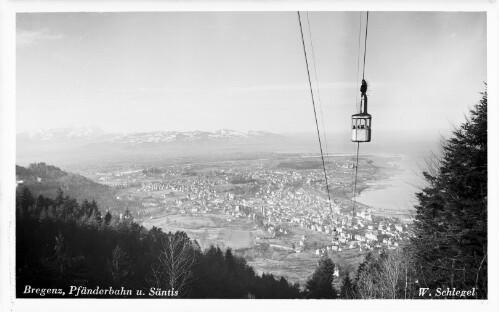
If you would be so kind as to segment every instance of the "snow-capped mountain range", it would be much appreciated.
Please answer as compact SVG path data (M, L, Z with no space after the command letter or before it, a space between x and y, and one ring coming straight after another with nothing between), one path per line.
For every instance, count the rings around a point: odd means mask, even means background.
M226 129L218 130L213 132L203 131L167 131L145 132L126 134L108 134L98 127L80 128L67 127L63 128L44 130L38 130L22 132L17 135L19 141L39 142L72 141L103 142L135 145L149 143L172 143L191 142L240 140L251 139L274 138L281 137L279 135L264 131L255 131L251 130L245 132Z
M130 134L121 136L114 139L115 142L136 144L147 143L186 142L217 141L224 140L236 140L256 138L276 137L277 135L268 132L260 131L250 131L244 132L225 129L214 131L215 132L197 131L184 132L176 131L137 133Z
M62 127L64 128L46 129L39 129L28 131L22 132L17 134L17 139L20 140L37 141L44 142L60 140L83 139L88 139L103 136L107 134L101 129L97 127Z

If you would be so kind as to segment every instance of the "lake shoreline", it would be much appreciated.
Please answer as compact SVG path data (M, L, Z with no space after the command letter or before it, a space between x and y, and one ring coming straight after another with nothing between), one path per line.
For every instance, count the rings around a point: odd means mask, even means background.
M416 203L416 194L420 189L423 181L421 177L417 175L417 170L419 170L418 159L412 158L405 155L398 155L396 159L387 162L388 167L376 165L385 174L379 179L368 180L362 184L362 188L356 197L356 201L360 204L367 207L375 214L390 217L409 218L414 215L415 210L414 207Z

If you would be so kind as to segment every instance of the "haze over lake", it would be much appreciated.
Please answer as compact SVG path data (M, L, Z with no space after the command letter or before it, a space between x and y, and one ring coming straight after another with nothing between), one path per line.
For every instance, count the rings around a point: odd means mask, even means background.
M401 160L394 161L393 165L398 167L399 171L386 180L382 180L374 183L368 189L364 191L357 197L357 201L373 208L377 213L404 218L412 216L414 212L414 206L416 203L416 193L420 191L424 181L420 172L420 160L404 155Z

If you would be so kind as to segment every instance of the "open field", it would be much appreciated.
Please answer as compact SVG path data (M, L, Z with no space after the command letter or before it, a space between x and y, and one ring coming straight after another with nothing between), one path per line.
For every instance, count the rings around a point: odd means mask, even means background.
M329 235L301 228L288 228L288 234L275 239L263 240L260 245L255 244L256 237L269 237L262 229L256 229L254 221L240 218L231 218L232 222L227 221L228 216L223 214L173 214L151 219L142 224L148 228L155 226L166 232L181 230L185 232L199 243L202 249L208 248L212 244L223 249L231 247L239 255L244 257L257 273L271 273L278 276L283 276L291 282L304 285L316 268L320 257L314 254L315 247L330 243ZM329 252L329 256L340 269L340 278L347 271L353 272L358 265L363 259L363 255L356 250L346 250L341 252ZM306 249L302 252L298 253L288 248L293 244L297 246L302 236L306 236Z
M142 224L148 228L156 227L160 228L165 232L174 232L180 230L186 232L191 239L195 239L200 245L203 250L211 245L223 248L241 249L239 248L250 248L254 246L254 241L257 236L264 236L265 234L262 230L255 228L255 224L251 220L241 219L231 217L231 221L227 221L228 216L223 214L195 214L191 215L185 214L177 214L159 217L145 222Z
M300 285L305 285L307 280L314 272L318 265L320 258L311 252L303 252L299 253L280 250L270 247L266 254L267 257L260 257L247 261L259 274L266 273L271 273L278 276L282 276L292 283L300 283ZM353 274L359 264L363 261L365 253L360 253L356 250L348 250L340 252L329 252L328 255L340 270L340 278L335 278L334 284L338 290L340 287L340 280L343 279L347 272ZM239 254L249 254L246 252L242 253L240 251Z

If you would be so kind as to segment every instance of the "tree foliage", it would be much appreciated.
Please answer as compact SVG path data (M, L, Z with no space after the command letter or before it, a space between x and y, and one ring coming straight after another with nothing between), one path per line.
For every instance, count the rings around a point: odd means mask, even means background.
M327 257L323 257L319 262L319 266L318 267L310 278L306 283L307 295L308 298L321 299L335 299L337 296L337 294L333 284L335 265L331 259Z
M36 288L67 288L73 286L125 288L135 290L142 289L146 295L153 286L157 290L170 290L173 286L181 298L298 298L302 295L297 284L291 285L283 278L279 278L269 274L257 275L244 259L234 255L230 249L223 251L218 247L211 247L203 252L195 241L190 240L185 232L166 233L155 227L148 230L134 222L132 218L113 220L108 212L102 219L97 202L85 200L81 203L59 191L54 199L39 195L35 201L29 188L20 185L16 199L16 291L18 297L30 297L39 295L27 294L23 292L26 285Z
M357 297L356 294L353 281L351 280L350 275L351 274L347 273L346 277L343 279L340 292L340 298L343 299L353 299Z
M193 273L192 268L196 258L196 253L192 243L187 235L183 232L176 232L175 234L161 237L159 247L157 261L152 267L153 277L158 288L168 289L172 288L177 290L180 295L184 295L188 290L193 278Z
M418 293L419 287L415 270L412 253L410 248L390 250L384 250L379 254L371 253L367 254L364 261L359 265L352 293L355 298L366 299L408 299L415 298Z
M432 158L427 171L423 173L428 185L417 196L419 203L416 207L417 211L415 222L415 236L412 241L415 252L417 270L423 287L458 287L464 289L476 288L478 298L487 298L487 95L485 91L479 103L475 105L465 123L453 131L453 136L441 143L441 156Z
M353 293L356 298L420 298L418 290L422 287L432 289L456 289L468 291L475 288L476 298L487 298L487 93L484 92L481 100L471 111L470 117L458 128L454 130L451 138L441 141L441 153L434 154L428 160L428 168L423 174L428 184L417 196L418 201L413 234L410 243L396 250L384 251L379 254L368 254L358 268L353 289ZM349 281L344 280L341 294L345 299Z

